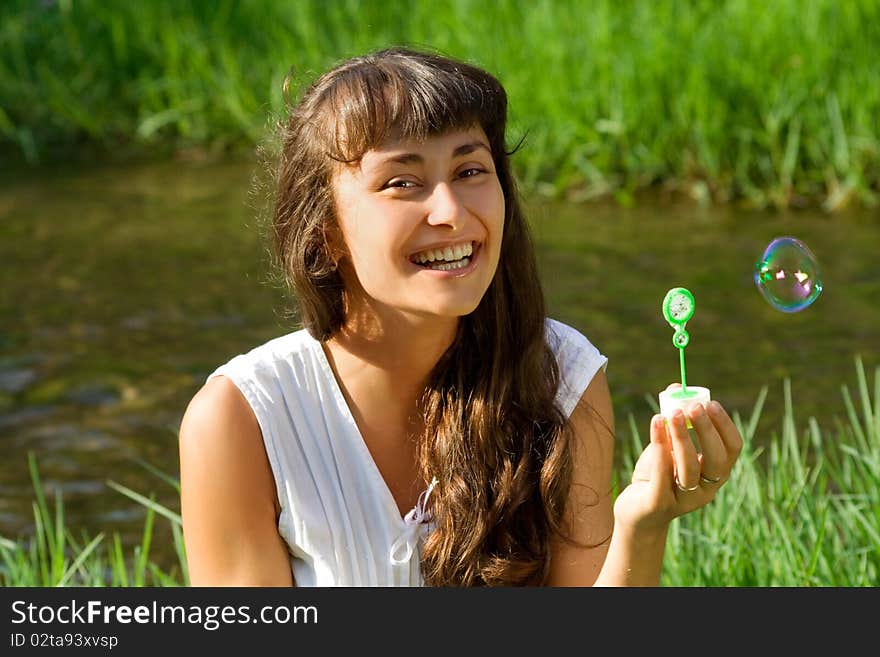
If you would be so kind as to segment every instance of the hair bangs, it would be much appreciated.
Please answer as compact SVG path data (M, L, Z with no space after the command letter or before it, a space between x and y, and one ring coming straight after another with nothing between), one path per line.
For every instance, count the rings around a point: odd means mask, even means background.
M479 125L486 131L493 149L502 148L506 100L505 92L492 77L469 67L441 67L436 64L393 57L375 61L369 56L347 68L327 91L328 123L321 131L329 141L327 151L331 159L349 164L358 162L366 152L392 140L413 140L422 141L431 136L442 135L454 130Z

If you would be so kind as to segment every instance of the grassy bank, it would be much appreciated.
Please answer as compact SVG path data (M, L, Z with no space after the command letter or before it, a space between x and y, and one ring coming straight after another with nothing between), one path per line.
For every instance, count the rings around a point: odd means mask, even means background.
M770 586L871 587L880 583L880 365L874 372L873 397L861 359L856 360L857 391L855 401L847 385L841 385L846 415L831 432L821 429L811 417L798 432L788 381L783 385L786 413L779 433L774 433L767 449L756 449L754 437L768 389L762 389L749 418L734 417L745 437L745 448L728 482L710 506L673 521L669 536L662 580L664 586ZM147 513L142 541L129 552L123 549L117 536L76 537L65 525L62 500L55 496L54 513L41 486L34 458L29 462L35 491L33 536L16 540L0 538L0 586L175 586L188 584L179 514L114 482L112 487L145 506ZM165 571L149 559L153 523L157 514L171 523L179 563ZM630 415L631 440L622 442L622 457L616 481L628 482L634 459L646 443ZM178 482L159 473L171 486Z
M146 513L142 537L139 545L123 547L118 533L109 534L102 532L93 537L66 525L63 498L57 491L50 496L41 482L36 456L29 454L28 465L34 490L33 514L34 522L31 537L14 540L0 536L0 586L29 586L58 587L62 586L111 587L181 586L188 584L188 573L179 514L115 482L107 483L113 488L144 506ZM171 523L177 563L168 570L156 564L150 555L154 525L157 515ZM158 475L165 479L179 491L179 484L163 473Z
M757 207L821 204L830 212L851 205L876 205L880 188L880 6L876 0L802 0L651 3L563 0L530 3L454 0L444 3L345 2L337 0L106 3L95 0L11 0L0 7L0 152L33 163L96 151L104 155L224 152L229 149L251 149L266 133L267 117L283 110L281 83L291 66L302 83L340 58L391 44L426 46L476 62L497 74L509 90L515 138L528 135L515 159L526 190L577 200L613 195L627 203L642 189L659 186L704 202L742 201Z

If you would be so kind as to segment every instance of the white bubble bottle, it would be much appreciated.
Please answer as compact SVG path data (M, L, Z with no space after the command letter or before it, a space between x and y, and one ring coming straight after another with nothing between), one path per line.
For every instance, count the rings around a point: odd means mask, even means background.
M684 412L688 428L693 428L687 413L688 408L696 403L708 404L711 399L710 390L704 386L687 386L684 351L689 343L689 335L685 328L686 324L693 316L695 309L695 302L693 294L684 287L675 287L668 291L663 301L662 308L663 316L674 330L673 341L674 346L680 350L681 389L663 390L659 394L660 413L669 420L676 409L680 409Z

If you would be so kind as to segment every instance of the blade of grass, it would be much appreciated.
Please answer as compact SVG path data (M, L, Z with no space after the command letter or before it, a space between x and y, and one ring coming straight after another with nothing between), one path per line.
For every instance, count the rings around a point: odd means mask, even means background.
M764 385L760 391L757 399L753 407L751 416L745 431L744 441L749 443L753 442L754 437L766 397L768 390L768 386Z
M80 568L87 558L103 540L103 533L99 533L80 553L71 565L62 575L56 586L62 587L66 585L68 580L76 570Z
M150 547L152 538L153 524L155 516L155 512L153 506L148 506L142 541L139 552L136 556L134 567L134 585L140 587L144 586ZM154 503L152 496L149 501Z
M107 485L117 491L148 508L165 517L178 525L182 523L181 516L162 505L126 487L111 480L107 480Z
M142 467L166 483L180 493L180 485L178 479L164 472L147 462L139 458L135 458L134 461Z
M129 584L128 576L120 538L118 534L114 534L114 537L111 555L111 566L115 580L123 587L127 587Z

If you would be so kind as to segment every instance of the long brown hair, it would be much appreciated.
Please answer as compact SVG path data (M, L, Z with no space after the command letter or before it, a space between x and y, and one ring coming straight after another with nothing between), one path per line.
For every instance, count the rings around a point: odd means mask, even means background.
M434 527L422 547L421 564L427 585L527 585L544 583L549 571L551 536L565 536L565 509L572 481L571 427L555 400L560 376L556 360L545 339L545 304L530 229L522 211L505 142L508 96L497 79L481 68L437 54L405 48L392 48L344 61L311 83L280 124L272 222L273 254L294 297L302 327L323 343L344 325L344 284L335 264L338 258L332 237L338 229L331 184L334 168L340 162L354 162L391 136L417 139L479 124L487 135L506 203L499 266L477 310L461 318L454 341L436 365L419 404L425 428L417 443L418 467L426 482L436 475L440 483L431 498Z

